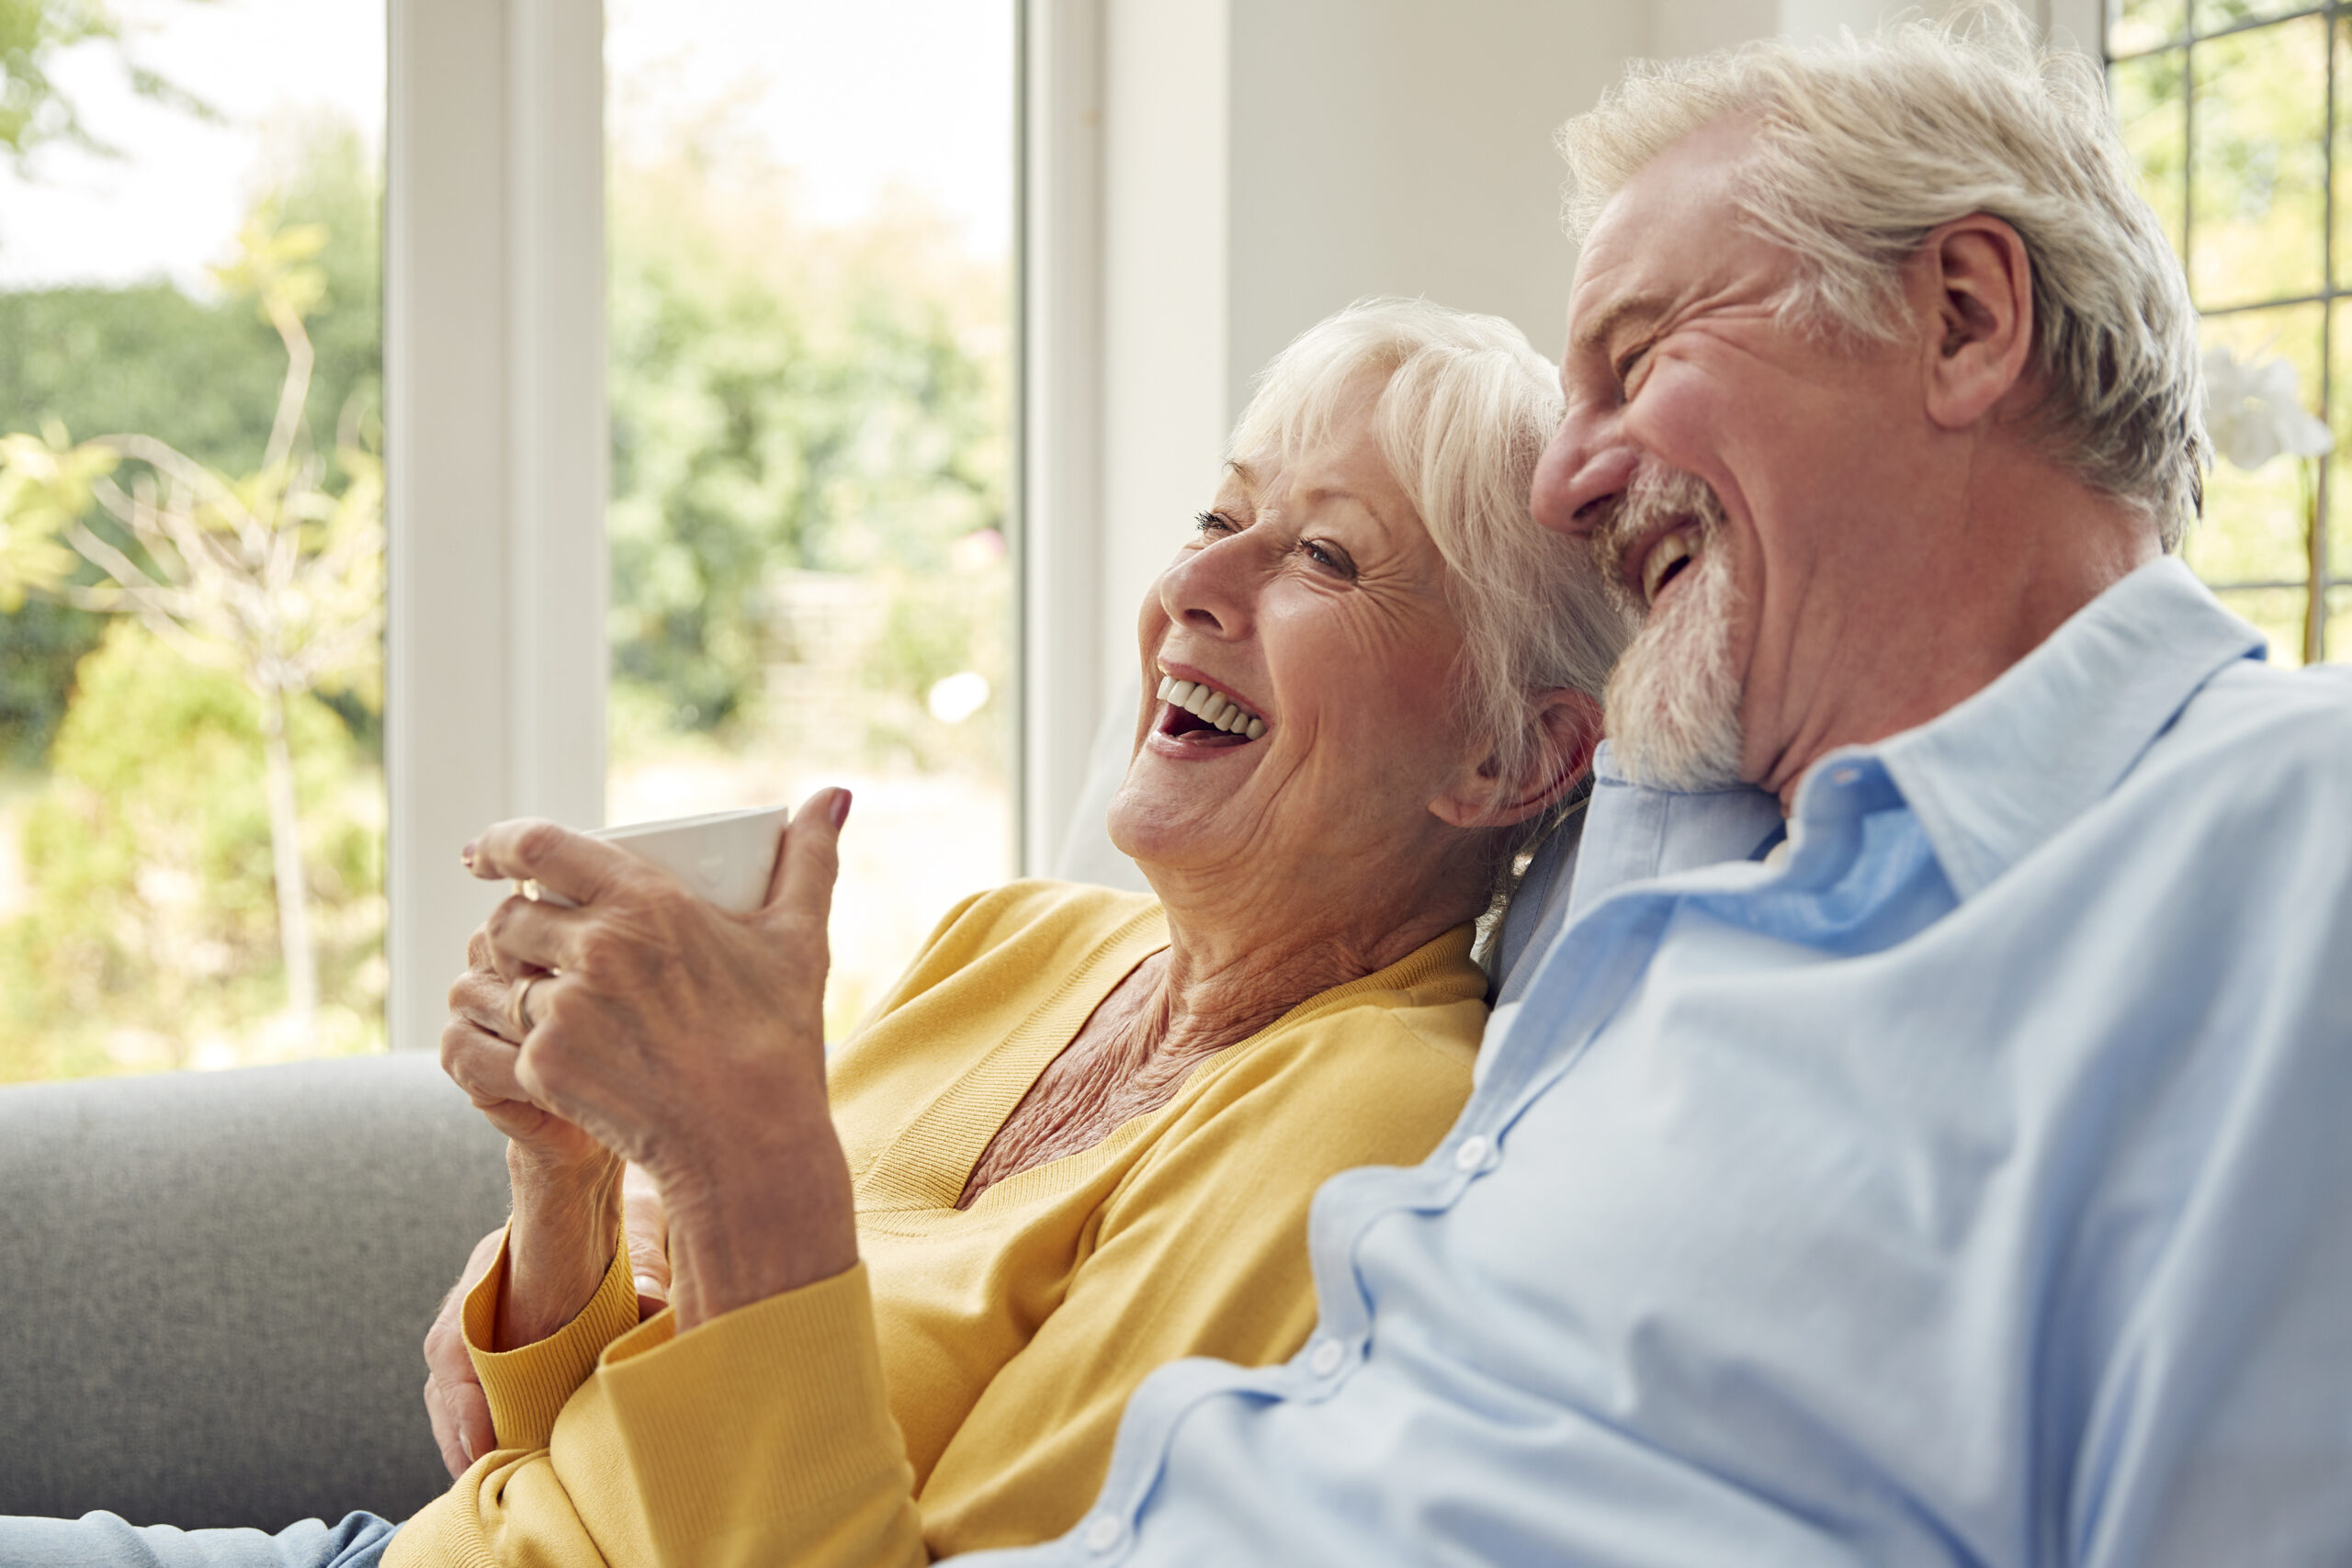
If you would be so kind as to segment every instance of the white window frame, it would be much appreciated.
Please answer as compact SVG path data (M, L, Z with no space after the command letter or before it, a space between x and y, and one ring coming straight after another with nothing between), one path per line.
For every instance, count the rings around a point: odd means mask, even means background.
M530 814L593 827L604 819L607 434L605 382L603 19L601 0L390 0L385 311L389 566L386 699L389 1040L395 1048L433 1048L467 937L502 891L469 877L458 850L489 822Z

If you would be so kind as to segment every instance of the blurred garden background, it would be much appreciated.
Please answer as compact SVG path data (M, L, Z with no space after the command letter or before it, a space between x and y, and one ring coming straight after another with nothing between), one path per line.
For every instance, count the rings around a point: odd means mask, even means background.
M247 1063L383 1045L382 502L381 274L385 0L0 0L0 1080ZM836 913L829 1027L838 1039L952 901L1012 870L1015 605L1006 507L1011 456L1013 12L1010 0L607 0L611 672L608 822L797 799L825 783L857 791ZM2113 98L2150 197L2186 264L2232 429L2186 556L2287 663L2352 656L2352 13L2289 0L2112 0L2103 41Z
M0 0L0 1080L245 1063L380 1048L385 989L380 617L382 0ZM829 1026L845 1030L953 899L1010 871L1012 604L1007 546L1012 67L1010 6L901 5L861 22L810 5L608 4L612 671L608 821L791 800L826 782L858 791L836 924Z

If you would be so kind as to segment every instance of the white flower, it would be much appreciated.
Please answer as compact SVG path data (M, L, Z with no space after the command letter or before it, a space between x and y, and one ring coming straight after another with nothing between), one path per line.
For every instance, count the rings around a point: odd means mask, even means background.
M2217 449L2233 465L2251 471L2284 451L2299 457L2319 457L2332 450L2334 439L2326 425L2304 410L2298 398L2294 367L2283 357L2256 363L2240 360L2229 347L2216 345L2205 353L2206 427Z

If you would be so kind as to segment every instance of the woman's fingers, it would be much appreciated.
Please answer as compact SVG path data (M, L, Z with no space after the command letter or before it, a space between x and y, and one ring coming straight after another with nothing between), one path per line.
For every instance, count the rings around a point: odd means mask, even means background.
M463 1017L452 1017L444 1032L441 1045L441 1064L446 1073L478 1108L486 1109L510 1103L529 1106L532 1099L517 1080L515 1068L521 1054L517 1045Z
M505 900L492 911L486 927L495 973L510 982L527 975L576 966L581 957L581 937L594 923L595 915L588 909L561 907L516 896Z
M660 1312L667 1304L670 1289L670 1261L667 1250L667 1216L658 1188L644 1168L631 1164L625 1169L621 1190L625 1229L641 1321Z
M594 903L614 886L650 869L645 862L619 849L587 835L542 819L522 818L494 823L469 846L465 860L476 878L528 880L577 904Z
M488 1235L475 1246L458 1283L446 1297L424 1338L424 1352L428 1370L424 1397L435 1440L453 1479L462 1475L477 1457L493 1448L496 1440L488 1405L463 1339L462 1311L464 1299L495 1262L504 1228Z
M834 787L813 795L795 815L787 829L775 881L776 885L769 909L784 908L810 920L821 930L829 917L831 897L839 869L838 840L853 800L848 789Z
M454 981L447 994L447 1004L454 1019L460 1019L491 1034L519 1043L509 1020L510 998L513 987L491 970L469 970Z

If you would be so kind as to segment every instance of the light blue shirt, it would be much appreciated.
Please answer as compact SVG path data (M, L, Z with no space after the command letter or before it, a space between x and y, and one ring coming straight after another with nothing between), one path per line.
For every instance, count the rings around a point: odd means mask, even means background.
M995 1561L1040 1563L1970 1564L2303 1564L2352 1562L2352 682L2342 670L2284 673L2259 662L2260 639L2168 558L2120 582L1986 690L1918 729L1823 759L1800 788L1785 852L1751 860L1779 836L1773 802L1750 791L1672 797L1603 775L1559 932L1522 995L1495 1017L1474 1096L1452 1135L1421 1168L1347 1172L1320 1191L1310 1227L1321 1325L1293 1362L1255 1371L1199 1360L1162 1369L1132 1400L1097 1507L1063 1540Z

